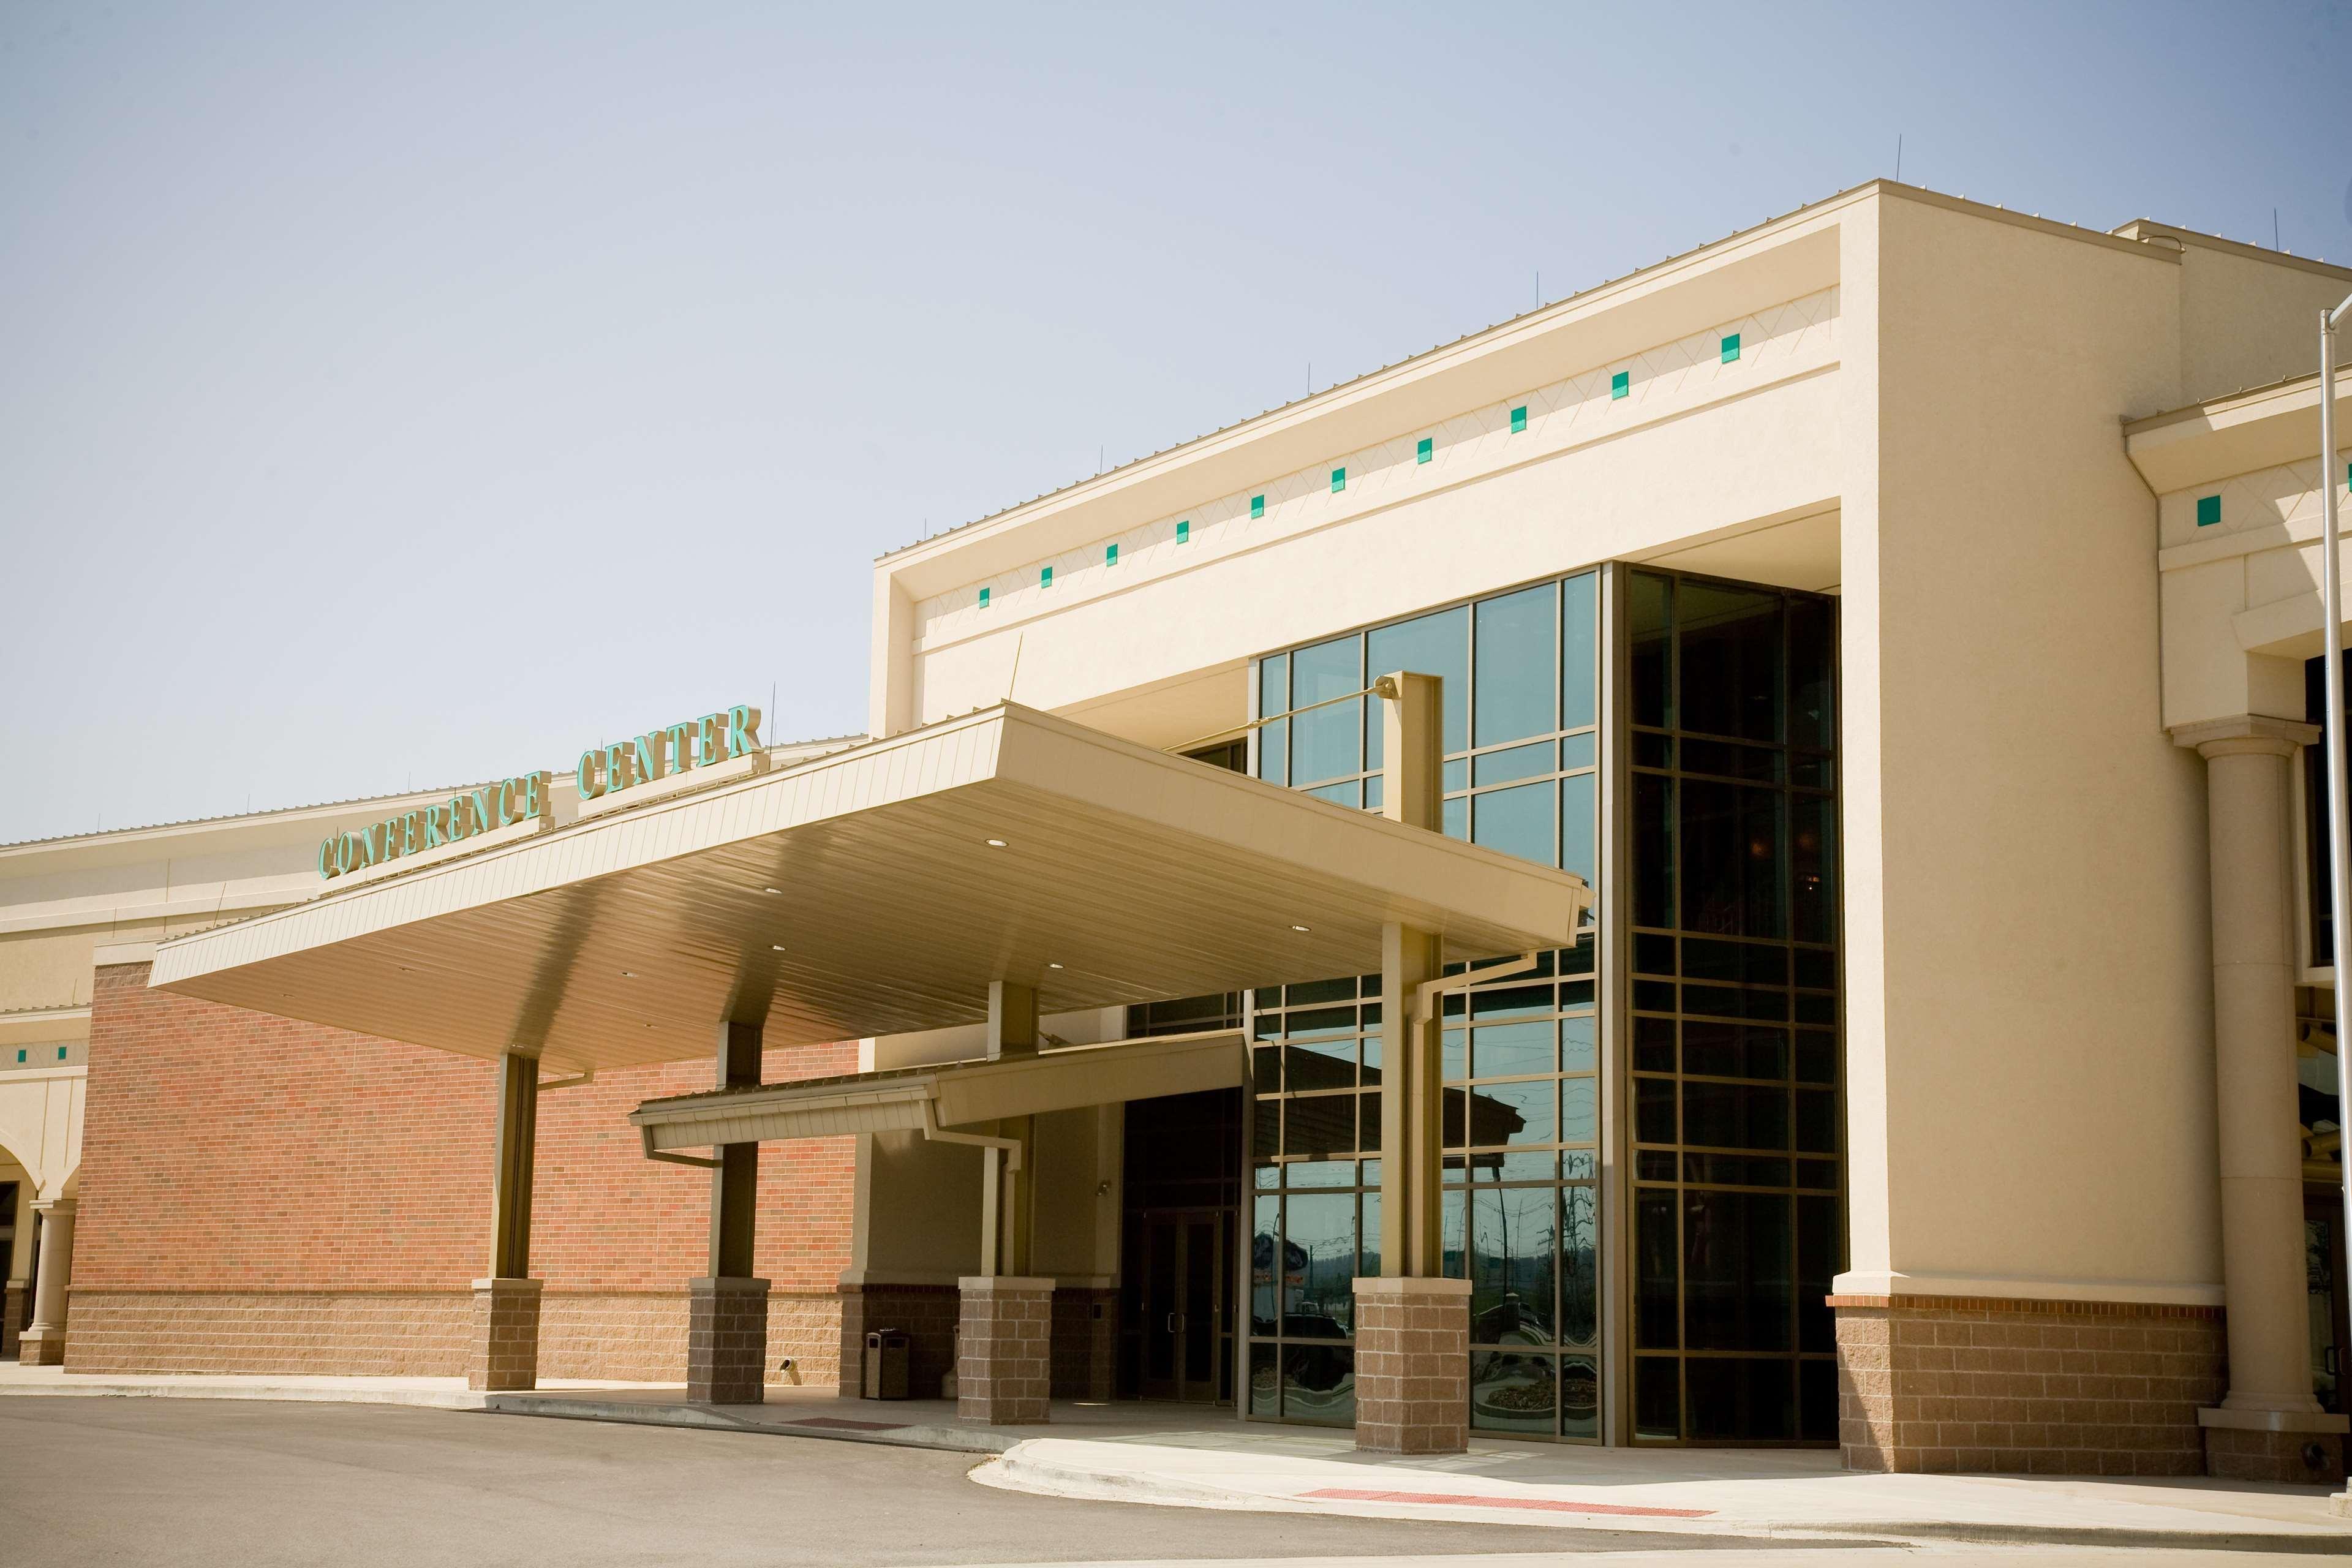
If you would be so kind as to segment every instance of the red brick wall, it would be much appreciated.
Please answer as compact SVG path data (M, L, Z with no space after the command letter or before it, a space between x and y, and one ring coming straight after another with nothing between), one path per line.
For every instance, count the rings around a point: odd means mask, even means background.
M110 966L96 972L68 1365L86 1370L463 1371L442 1323L467 1320L471 1281L486 1271L495 1093L492 1064L149 990L146 966ZM646 1160L625 1113L643 1099L709 1087L712 1065L695 1061L630 1069L541 1096L539 1121L531 1272L546 1283L543 1376L682 1377L686 1279L706 1269L709 1179L703 1172ZM826 1356L837 1340L835 1278L849 1258L854 1143L838 1138L763 1147L758 1266L774 1283L783 1354L798 1334ZM856 1069L855 1044L771 1050L762 1075L774 1082ZM417 1323L416 1344L383 1333L386 1298Z

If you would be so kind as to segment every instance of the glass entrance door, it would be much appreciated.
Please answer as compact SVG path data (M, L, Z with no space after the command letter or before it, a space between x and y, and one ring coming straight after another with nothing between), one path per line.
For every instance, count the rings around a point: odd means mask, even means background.
M1210 1210L1149 1214L1143 1218L1142 1363L1139 1391L1144 1398L1201 1403L1217 1402L1224 1337L1224 1214Z
M2315 1396L2325 1411L2340 1414L2347 1409L2342 1374L2347 1350L2346 1246L2342 1225L2343 1203L2336 1194L2305 1190L2306 1266L2311 1360Z

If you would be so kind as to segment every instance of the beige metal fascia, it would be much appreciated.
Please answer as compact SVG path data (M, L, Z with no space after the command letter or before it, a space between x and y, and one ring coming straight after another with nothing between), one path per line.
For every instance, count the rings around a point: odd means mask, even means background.
M2274 467L2308 460L2318 447L2318 375L2314 374L2125 424L2126 452L2151 489L2160 496ZM2337 374L2337 399L2352 396L2352 366Z

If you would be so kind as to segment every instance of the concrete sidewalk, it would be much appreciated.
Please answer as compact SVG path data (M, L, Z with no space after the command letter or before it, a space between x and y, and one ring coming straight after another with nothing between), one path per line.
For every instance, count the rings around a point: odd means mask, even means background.
M1756 1538L2284 1552L2352 1555L2352 1521L2332 1515L2328 1489L2210 1480L1848 1474L1825 1450L1615 1449L1478 1438L1466 1455L1412 1459L1359 1454L1347 1431L1239 1422L1229 1409L1136 1403L1055 1405L1052 1425L992 1428L958 1422L951 1401L868 1402L841 1398L829 1387L772 1385L762 1405L691 1405L680 1385L553 1380L528 1394L470 1391L460 1378L165 1374L92 1375L0 1362L0 1395L150 1397L379 1404L947 1449L983 1458L971 1479L990 1486L1045 1496L1161 1505Z
M1227 1441L1175 1445L1066 1436L1028 1438L972 1473L977 1482L1047 1496L1203 1508L1340 1513L1363 1517L1546 1524L1561 1528L1793 1539L2352 1553L2352 1521L2332 1515L2327 1489L2184 1479L1850 1474L1822 1450L1630 1450L1480 1441L1468 1455L1419 1460L1357 1455L1343 1434L1319 1439L1260 1440L1265 1427L1244 1427Z

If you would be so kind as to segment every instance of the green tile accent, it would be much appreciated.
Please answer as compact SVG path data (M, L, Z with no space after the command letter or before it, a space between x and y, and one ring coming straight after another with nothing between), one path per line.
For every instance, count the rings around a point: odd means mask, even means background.
M1630 386L1630 373L1621 371L1612 375L1611 393L1612 400L1622 399L1629 395Z
M1039 582L1041 587L1048 588L1053 585L1054 573L1052 565L1041 566Z
M1107 544L1105 559L1106 564L1114 566L1118 563L1119 548L1117 542Z
M2221 501L2218 495L2200 497L2197 502L2196 523L2200 527L2219 524L2221 520Z
M1721 363L1728 364L1740 359L1741 339L1739 333L1730 333L1721 339Z
M27 1057L26 1049L19 1049L16 1058L18 1063L23 1064L26 1062Z
M984 610L989 607L991 600L991 589L984 586L979 590L978 598L978 607Z
M1181 544L1189 542L1191 522L1187 520L1177 522L1175 533L1176 543Z
M1265 515L1265 504L1264 494L1252 497L1250 507L1251 519L1261 519Z
M1523 433L1527 427L1528 416L1528 409L1524 405L1510 409L1510 429L1513 434Z
M1423 464L1432 462L1433 453L1433 438L1424 437L1419 440L1417 451L1417 462Z
M67 1060L68 1047L64 1046L59 1046L57 1052L58 1060Z
M1330 489L1333 493L1338 493L1346 489L1347 471L1345 467L1331 469L1330 481Z

